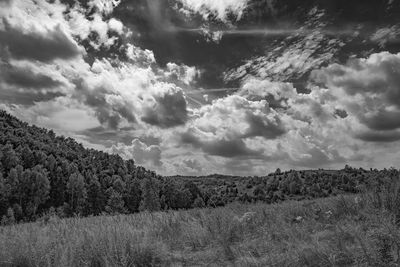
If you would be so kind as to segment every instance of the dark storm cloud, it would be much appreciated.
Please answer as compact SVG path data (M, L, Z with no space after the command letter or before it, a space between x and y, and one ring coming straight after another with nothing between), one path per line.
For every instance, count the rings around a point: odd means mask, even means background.
M399 128L400 128L400 111L389 111L381 110L377 112L377 113L370 117L365 117L364 115L361 119L362 122L371 129L376 130L384 130L382 131L393 130Z
M14 85L18 87L39 89L43 89L48 88L60 86L62 83L55 79L50 76L40 73L34 73L31 69L27 68L22 68L10 66L8 67L3 64L3 72L0 76L7 84Z
M400 140L400 132L396 131L376 131L372 132L367 132L356 135L356 138L358 138L361 140L369 142L386 143L394 142Z
M96 116L100 123L109 127L112 129L117 129L123 118L127 120L128 122L133 123L137 122L136 118L134 114L132 105L123 99L116 103L109 103L106 98L109 95L113 96L113 92L108 89L104 86L94 88L90 88L88 84L81 79L74 81L77 90L74 96L76 98L84 101L84 103L93 108L95 112Z
M24 32L20 29L14 27L5 19L3 19L4 29L0 30L0 46L5 47L14 58L19 59L40 60L38 61L48 62L55 59L68 59L77 56L80 52L78 47L74 41L67 37L67 36L61 29L59 25L45 34L33 31L29 32Z
M141 120L149 124L161 127L162 128L168 128L177 126L185 124L188 118L187 109L187 104L182 91L178 90L179 91L168 91L160 95L154 96L156 102L153 106L145 108L144 114L141 118Z
M207 154L229 158L239 157L242 158L263 158L263 149L255 150L248 148L242 139L235 139L231 140L221 139L216 139L209 141L202 140L196 136L190 131L185 132L181 137L182 144L189 144L196 148L200 149Z
M274 121L267 121L267 122L260 116L258 116L252 113L248 113L246 116L246 122L248 123L249 127L243 137L250 137L261 136L267 139L275 139L282 135L286 133L286 131L283 126L280 119L276 116Z
M48 101L65 95L59 87L63 85L62 82L44 73L39 73L34 71L28 67L20 67L14 66L8 63L2 63L0 66L0 80L1 84L0 91L0 98L2 103L17 104L28 106L34 105L35 103Z

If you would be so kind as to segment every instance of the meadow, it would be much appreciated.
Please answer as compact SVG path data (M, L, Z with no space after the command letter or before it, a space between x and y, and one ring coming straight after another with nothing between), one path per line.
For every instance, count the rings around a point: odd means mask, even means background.
M47 217L36 222L0 227L0 266L178 266L399 266L400 240L398 205L399 201L398 186L392 185L378 191L355 195L345 195L314 200L288 201L278 204L245 204L233 203L224 207L196 209L183 211L143 212L131 215L101 216L93 217L60 219L56 217Z

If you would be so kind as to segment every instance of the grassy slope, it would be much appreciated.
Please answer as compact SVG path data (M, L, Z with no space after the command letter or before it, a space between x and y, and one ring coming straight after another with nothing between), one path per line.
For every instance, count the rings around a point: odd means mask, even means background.
M222 208L135 214L105 217L77 218L60 220L52 217L48 222L40 222L10 226L0 228L0 266L64 266L233 266L395 266L397 242L400 232L389 215L382 209L372 208L371 202L366 200L356 203L355 196L347 196L297 202L293 201L273 205L257 204L248 205L234 204ZM239 220L247 212L256 212L247 220Z

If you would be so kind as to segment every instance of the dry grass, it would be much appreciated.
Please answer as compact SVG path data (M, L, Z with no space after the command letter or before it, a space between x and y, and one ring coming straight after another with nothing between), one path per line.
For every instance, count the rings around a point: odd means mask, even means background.
M249 205L233 204L226 207L213 209L196 209L187 211L150 213L104 217L61 219L53 218L45 222L0 227L0 266L169 266L398 266L400 232L394 216L384 206L370 205L367 195L358 200L353 196L345 196L312 201L292 202L272 205L258 204Z

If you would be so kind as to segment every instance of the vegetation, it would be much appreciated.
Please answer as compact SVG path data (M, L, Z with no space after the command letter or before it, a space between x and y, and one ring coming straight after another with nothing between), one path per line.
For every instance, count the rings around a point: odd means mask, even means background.
M355 193L370 180L400 174L394 169L380 171L357 169L346 166L343 170L335 171L318 170L312 171L283 171L279 170L264 177L238 177L215 175L203 177L162 177L135 164L133 160L123 160L119 155L112 155L92 149L86 149L71 138L56 136L54 132L35 126L31 126L0 110L0 222L7 225L11 222L32 221L53 210L59 217L84 216L107 214L124 214L147 210L152 211L174 209L186 209L198 207L215 207L234 202L252 203L257 202L275 203L285 200L299 200L326 197L343 193Z
M225 207L200 209L193 209L185 211L143 212L131 215L99 216L95 217L60 219L53 212L35 223L4 226L0 229L0 266L398 266L400 262L400 238L399 217L400 185L398 177L384 179L380 186L370 184L363 194L332 197L322 199L284 202L277 204L230 204Z

